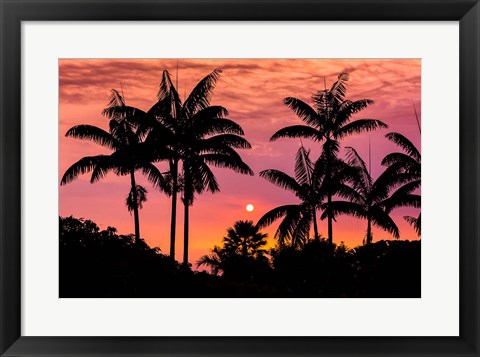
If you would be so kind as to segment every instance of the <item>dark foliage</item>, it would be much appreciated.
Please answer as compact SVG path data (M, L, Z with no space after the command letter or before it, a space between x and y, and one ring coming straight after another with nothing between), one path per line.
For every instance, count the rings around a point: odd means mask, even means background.
M324 240L307 242L300 250L287 247L271 250L271 262L265 259L256 259L252 256L232 255L225 263L223 276L218 276L205 272L196 272L162 254L158 248L151 248L142 239L141 244L136 244L133 235L118 235L115 228L109 227L102 231L93 221L60 216L60 298L135 297L420 297L420 241L382 241L350 250L343 245L335 246L333 255L328 253L328 242Z

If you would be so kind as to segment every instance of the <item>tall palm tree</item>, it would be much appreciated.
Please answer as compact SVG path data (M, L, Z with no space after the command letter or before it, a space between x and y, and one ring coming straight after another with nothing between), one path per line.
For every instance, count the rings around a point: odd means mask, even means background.
M84 140L89 140L113 151L110 155L100 155L85 157L81 159L68 168L61 179L61 186L76 179L79 175L92 172L90 182L94 183L105 177L109 171L122 176L129 175L131 188L127 202L127 207L132 210L134 214L135 236L136 242L140 243L139 203L143 200L138 195L138 188L135 177L135 171L140 170L154 186L161 188L165 186L164 178L157 168L152 164L151 159L142 143L141 123L146 120L145 113L138 109L127 106L118 91L112 90L109 106L101 113L109 119L109 132L92 125L78 125L71 128L67 131L66 136Z
M150 132L146 140L155 152L158 148L162 152L166 149L170 151L167 157L169 165L169 184L170 188L168 192L171 197L171 213L170 236L170 258L175 259L177 196L179 191L179 179L178 172L180 157L180 150L179 146L181 131L181 101L178 93L172 82L169 72L164 69L157 96L158 101L151 108L148 113L155 118L155 122L152 123Z
M210 267L215 275L217 275L219 271L224 269L224 266L228 259L236 256L240 256L245 259L263 259L266 253L265 247L267 243L267 234L260 232L259 227L254 225L252 221L249 220L245 221L241 220L234 223L234 226L227 229L227 235L222 239L223 244L222 248L216 246L212 249L211 254L205 255L200 258L197 263L197 267L204 265Z
M195 193L200 194L207 190L213 193L219 191L219 185L209 165L231 169L239 173L253 175L252 170L243 161L235 149L240 148L248 149L252 146L242 137L244 133L241 127L235 122L225 118L228 114L227 109L221 106L210 106L210 102L213 92L221 71L216 69L199 82L183 103L171 79L168 71L164 71L158 95L159 101L151 110L163 128L168 129L170 134L163 134L170 137L170 147L174 156L170 161L171 174L173 183L172 198L172 228L175 224L176 197L178 190L179 164L181 160L181 175L183 179L184 229L184 251L183 260L184 264L188 264L189 223L189 207L193 204ZM171 231L171 247L175 240L173 227Z
M349 201L332 201L330 205L330 210L334 215L345 214L365 219L367 220L367 228L365 240L365 244L369 244L373 241L372 224L392 234L395 238L399 238L399 229L385 208L385 202L389 198L389 194L393 187L397 184L397 180L386 170L374 181L364 161L352 147L346 147L347 153L347 161L350 166L356 170L356 174L351 181L349 197ZM324 219L328 217L325 212L321 218Z
M313 107L301 100L293 97L284 98L284 104L291 108L294 112L305 124L290 126L280 129L271 137L272 141L282 138L308 138L318 142L323 142L323 151L325 158L327 171L326 182L332 182L332 170L340 147L339 140L354 133L360 133L387 127L382 121L374 119L363 119L351 120L353 115L364 109L374 101L367 99L361 99L354 101L346 99L346 85L349 78L348 73L341 73L330 89L325 88L312 96ZM328 226L328 239L331 246L333 243L333 213L327 206ZM328 204L332 203L333 188L329 188L327 198Z
M410 140L401 134L393 132L386 134L386 138L400 147L403 152L396 152L386 155L382 161L382 165L387 166L387 171L397 180L400 185L386 202L386 208L390 211L398 207L421 207L421 196L413 192L421 187L421 153ZM404 216L404 219L413 226L418 235L421 235L421 212L418 217Z

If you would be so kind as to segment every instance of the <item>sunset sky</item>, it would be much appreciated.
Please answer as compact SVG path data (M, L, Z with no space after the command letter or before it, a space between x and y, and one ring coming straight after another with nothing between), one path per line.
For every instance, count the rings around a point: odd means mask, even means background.
M381 161L386 154L400 149L385 139L384 134L394 131L407 136L420 150L420 135L414 112L414 105L421 120L421 61L417 59L285 59L224 59L220 60L198 59L165 59L115 60L63 59L59 61L60 86L59 101L59 138L60 142L59 181L67 168L82 157L101 154L109 154L109 150L90 142L65 137L66 130L75 125L91 124L108 130L108 120L100 114L108 103L110 90L123 88L126 104L146 111L154 104L162 71L168 68L175 82L178 68L178 91L184 100L196 83L216 68L222 69L223 73L215 89L211 104L224 106L230 111L229 118L241 125L253 149L238 152L255 173L255 176L240 175L228 170L212 168L219 182L221 191L215 194L205 193L197 198L190 210L190 262L195 263L199 257L221 242L227 228L239 219L256 221L269 210L280 205L299 202L294 195L257 176L259 171L272 168L293 174L295 153L301 142L297 139L285 139L269 142L271 135L282 127L302 123L291 110L282 104L283 97L292 96L311 103L310 96L324 87L324 77L329 88L340 72L348 72L350 76L347 92L347 99L371 99L376 102L353 118L381 119L390 128L351 136L342 141L341 157L345 146L353 146L367 163L370 140L372 177L376 178L382 171ZM89 184L90 175L83 175L73 182L60 187L60 215L91 219L103 229L113 225L122 234L134 233L133 217L126 209L125 200L130 188L129 176L117 177L112 173L98 183ZM146 187L148 200L140 212L140 235L152 246L159 246L164 254L169 253L170 211L170 199L155 189L137 172L137 182ZM351 247L361 244L366 232L366 221L340 215L334 225L334 243L344 242ZM392 215L400 230L401 239L418 239L415 232L403 219L404 214L418 216L418 209L396 209ZM180 200L177 209L177 233L176 258L181 260L183 247L183 207ZM312 149L312 158L317 159L320 144L304 140L305 147ZM374 229L374 241L392 238L388 233ZM269 245L274 246L276 224L264 230L269 234ZM320 221L319 232L325 237L327 233L326 221ZM254 211L247 212L246 204L254 204ZM159 164L163 172L167 166Z

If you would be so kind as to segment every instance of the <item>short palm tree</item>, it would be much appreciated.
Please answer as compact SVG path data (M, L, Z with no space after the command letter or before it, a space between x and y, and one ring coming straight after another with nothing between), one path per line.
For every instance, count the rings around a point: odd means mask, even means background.
M197 263L197 267L203 266L209 266L216 276L220 270L224 270L224 266L228 259L239 256L245 259L263 259L266 253L265 247L267 243L267 234L260 232L259 227L254 225L252 220L245 221L241 220L234 223L234 226L227 229L227 234L223 239L223 248L216 246L212 249L211 254L205 255L200 258Z
M223 239L224 249L230 254L242 255L244 257L251 257L255 258L262 256L267 252L264 247L267 243L266 239L268 235L259 231L259 227L255 226L251 220L244 221L243 219L234 223L234 226L227 229L227 234Z
M293 97L284 98L284 104L291 108L294 112L305 124L290 126L280 129L271 137L272 141L281 138L308 138L318 142L323 142L323 152L326 162L326 182L332 182L333 170L340 146L339 140L354 133L360 133L387 127L382 121L374 119L363 119L351 120L353 115L364 109L374 101L367 99L361 99L354 101L346 99L346 84L349 79L348 73L341 73L330 89L325 88L312 96L313 107L301 100ZM333 213L327 206L328 226L328 239L331 246L333 243ZM330 204L334 193L332 188L328 188L327 200Z
M184 229L184 251L183 260L184 264L188 264L189 222L189 207L193 204L195 193L200 194L207 190L213 193L219 191L219 185L209 165L231 169L239 173L253 175L252 170L243 161L235 149L240 148L251 148L250 144L243 138L244 132L238 124L226 118L228 110L221 106L210 106L210 101L217 81L222 71L216 69L199 82L183 103L180 98L168 72L164 71L158 95L158 102L149 112L155 116L160 125L159 135L155 134L157 130L152 130L152 136L167 138L172 155L170 162L170 174L172 178L172 207L171 256L174 252L175 232L174 228L175 224L176 196L178 191L179 163L181 162L181 175L183 179Z
M356 172L351 181L351 186L349 196L349 201L332 201L330 205L332 211L334 215L345 214L361 218L367 220L367 228L365 240L366 245L372 243L373 237L372 228L372 224L392 234L395 238L399 238L399 229L385 208L385 201L389 198L389 194L392 189L397 183L396 179L390 175L389 171L384 171L374 182L363 160L354 149L346 146L348 163ZM325 212L321 218L324 219L328 217Z
M387 171L394 177L395 177L400 185L393 193L390 198L386 203L386 208L390 211L398 207L421 207L421 196L413 192L417 189L421 187L421 156L420 152L411 141L401 134L393 132L387 134L386 138L402 148L404 152L396 152L386 155L381 164L387 167ZM418 235L421 235L421 212L417 217L405 216L404 219L413 226Z
M94 183L105 177L109 171L122 176L129 175L131 188L127 202L127 207L132 210L134 214L135 236L136 242L140 243L139 205L138 188L135 177L135 171L140 170L155 187L164 187L165 183L162 175L156 167L152 164L149 156L141 144L142 134L138 129L144 118L145 113L138 109L126 106L121 95L116 90L112 90L110 103L103 113L109 120L109 132L92 125L78 125L71 128L67 131L66 136L84 140L90 140L113 151L110 155L100 155L85 157L81 159L68 168L61 179L61 186L76 179L79 175L92 172L90 182Z

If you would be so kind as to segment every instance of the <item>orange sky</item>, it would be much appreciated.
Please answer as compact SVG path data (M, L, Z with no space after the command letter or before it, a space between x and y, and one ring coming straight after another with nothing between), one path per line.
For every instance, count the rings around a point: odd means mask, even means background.
M190 262L194 262L216 244L220 244L226 229L239 219L250 219L255 222L267 211L279 205L298 202L293 195L271 184L257 175L260 170L275 168L293 175L294 157L300 141L288 138L269 143L270 136L281 127L300 123L291 110L282 104L283 98L289 96L297 97L309 103L311 95L324 87L324 76L329 87L341 72L351 73L346 97L352 100L366 98L374 100L374 104L355 117L380 119L388 124L390 128L352 136L342 141L342 146L353 146L366 161L368 157L368 142L370 138L372 154L372 175L375 179L382 170L380 162L387 153L399 149L384 138L385 133L395 131L405 135L420 149L420 136L413 109L413 102L421 118L421 61L416 59L350 59L276 60L272 59L212 60L203 59L87 60L61 59L59 63L60 83L60 100L59 137L60 143L59 180L68 167L82 157L110 152L96 144L65 137L65 133L72 125L91 124L108 130L108 122L100 113L107 104L110 90L123 88L125 99L128 105L147 110L153 105L163 69L168 69L175 79L178 65L178 86L180 95L188 94L199 80L217 67L224 71L214 92L211 104L225 106L230 112L229 118L240 124L253 148L249 150L239 150L242 157L255 173L253 177L236 174L226 169L212 169L217 176L221 191L215 194L206 193L196 199L190 211ZM96 184L89 184L89 175L82 176L72 183L60 187L60 216L71 215L93 220L103 229L114 225L122 234L133 233L133 218L125 207L125 199L129 191L129 178L111 174ZM166 195L154 190L138 172L136 181L148 189L148 199L140 213L141 236L152 246L158 246L167 255L169 250L170 202ZM334 224L334 242L344 241L350 247L361 244L366 230L366 221L340 216ZM402 239L417 239L415 232L402 218L405 214L417 216L419 210L404 208L393 211L392 216L399 227ZM178 205L176 258L181 260L183 245L183 205ZM312 150L312 158L317 158L319 144L304 139L304 145ZM374 230L374 241L392 238L386 232ZM326 221L320 221L318 230L326 237ZM266 230L273 246L275 225ZM245 205L251 202L255 207L254 212L246 212Z

